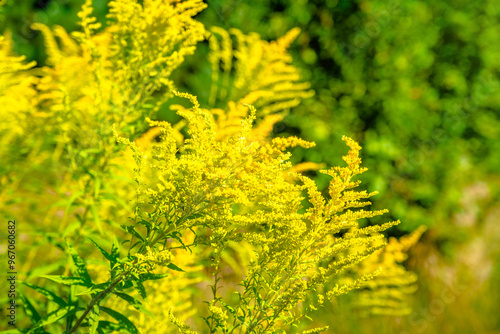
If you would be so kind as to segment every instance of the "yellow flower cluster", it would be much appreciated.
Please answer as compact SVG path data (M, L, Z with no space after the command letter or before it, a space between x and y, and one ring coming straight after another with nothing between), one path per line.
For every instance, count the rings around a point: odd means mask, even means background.
M129 128L137 121L149 115L170 96L172 90L175 86L169 78L171 74L184 60L186 56L194 53L195 45L203 38L204 30L203 25L191 17L207 6L200 1L194 0L181 2L173 1L146 1L141 5L132 0L111 1L108 17L110 25L99 33L100 25L92 15L91 0L87 0L79 14L83 31L72 33L79 43L75 43L61 27L54 27L53 31L42 24L34 24L33 28L41 31L45 37L49 64L54 67L44 69L46 72L40 89L45 92L46 99L50 99L50 109L70 112L71 121L87 128L101 129L103 133L108 133L112 124L116 124L118 130L134 135L134 130ZM88 142L89 132L79 139Z
M410 234L402 237L398 241L395 237L391 237L386 247L358 265L356 269L359 274L372 272L374 268L378 267L383 268L379 274L372 280L366 282L362 285L363 289L355 294L354 306L361 309L363 315L375 314L394 315L405 315L410 313L411 309L408 303L410 295L416 291L417 287L416 283L417 277L415 273L406 270L402 263L408 257L407 252L411 246L415 244L426 230L426 226L422 226Z
M314 95L308 82L300 82L301 78L298 69L291 65L292 59L287 50L290 45L299 33L299 29L293 29L277 41L269 42L261 40L258 34L252 34L246 35L236 29L225 30L219 27L212 27L207 34L209 40L210 52L208 56L212 69L212 80L209 104L216 117L216 122L219 129L216 135L220 138L231 135L238 131L241 121L247 116L247 103L257 107L257 116L265 118L260 121L252 132L253 138L260 141L266 140L274 124L282 120L288 110L298 105L302 99Z
M0 208L12 198L17 188L22 180L15 175L20 166L13 163L19 160L21 155L24 154L31 157L35 153L40 150L43 140L35 136L25 137L28 132L33 131L35 135L40 133L38 129L45 121L47 115L36 108L39 100L36 89L38 78L29 73L35 62L25 62L25 56L14 56L12 48L11 34L7 33L0 37L0 106L0 119L0 140L2 144L0 148L0 157L2 157L2 164L0 178ZM18 146L24 147L23 153L19 151Z
M160 106L172 96L173 83L170 78L171 73L195 50L196 43L203 39L205 31L203 25L192 17L207 6L200 0L174 1L152 1L119 0L109 2L108 26L104 29L93 15L92 0L86 0L79 15L82 31L69 34L60 26L48 27L40 23L33 24L32 28L41 32L45 41L48 66L31 69L35 63L24 63L23 58L12 55L9 34L0 37L0 101L5 108L1 108L0 138L4 144L0 150L0 155L5 158L6 171L1 176L1 199L7 198L6 192L23 186L22 177L16 178L17 172L8 170L9 166L17 166L16 170L26 170L26 174L33 173L33 166L39 166L47 179L58 180L58 194L70 194L72 203L68 208L83 207L85 218L93 218L96 226L103 233L102 220L131 214L117 211L113 204L99 196L105 193L126 203L130 200L130 185L110 176L119 173L113 164L121 154L112 135L113 126L120 134L135 138L147 127L145 117L154 115ZM68 225L67 220L57 224L61 234ZM29 194L29 200L39 200L36 194ZM49 221L54 213L43 213ZM64 215L65 220L72 216L72 211ZM19 145L23 150L14 150Z
M212 67L212 84L209 104L214 107L217 101L237 101L254 105L259 111L259 115L265 115L286 110L298 105L302 98L313 96L314 92L309 90L310 84L300 82L301 77L297 68L291 65L292 58L286 51L301 31L297 28L293 29L276 41L270 42L261 40L257 33L246 35L236 28L228 31L218 27L211 27L209 34L209 42L211 51L209 57ZM234 70L234 81L230 87L229 83L232 74ZM233 58L237 59L233 65Z
M257 252L246 271L239 303L229 317L236 322L247 314L254 314L252 320L239 324L249 331L269 332L292 323L302 316L295 314L297 304L305 299L307 294L325 284L330 277L341 273L367 257L383 245L372 246L373 241L382 237L378 232L398 223L394 222L381 225L362 228L358 226L358 220L382 214L387 211L357 210L371 203L365 200L374 194L352 190L360 183L352 179L364 171L360 166L359 145L350 138L343 138L351 149L344 159L348 167L335 167L321 172L333 177L329 189L330 198L324 198L312 180L297 173L292 174L303 184L291 183L284 176L291 167L286 149L298 145L311 148L314 144L295 138L276 138L266 143L252 140L251 131L256 111L250 106L249 114L242 122L238 132L221 140L215 135L218 129L214 114L201 107L193 95L176 93L192 101L192 109L178 108L178 113L186 120L189 136L178 148L172 125L165 122L151 122L152 126L161 128L161 142L142 153L143 157L151 156L153 162L141 166L141 181L139 186L141 218L159 229L149 237L153 245L169 236L190 233L214 246L218 255L220 246L232 241L238 242L245 241ZM373 277L367 274L354 284L335 288L327 294L329 298L346 293ZM311 207L300 214L303 190L306 190ZM368 245L362 250L345 257L340 256L344 251ZM180 243L170 238L166 247L183 247ZM339 231L352 229L341 237L335 236ZM220 315L212 304L213 317ZM330 262L331 257L337 257L336 261Z
M134 264L134 268L137 273L146 273L151 272L155 270L157 266L165 266L171 263L172 258L172 254L169 250L157 251L154 250L149 247L146 247L146 254L140 254L140 253L136 255L137 259L137 263Z

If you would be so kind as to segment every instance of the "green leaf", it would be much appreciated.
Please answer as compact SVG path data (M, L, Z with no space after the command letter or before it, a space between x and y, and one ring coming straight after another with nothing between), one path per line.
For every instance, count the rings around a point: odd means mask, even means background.
M77 199L83 195L85 193L80 191L72 195L68 201L65 209L64 214L63 221L69 213L71 207L75 201Z
M134 249L135 247L136 246L142 244L142 242L141 241L137 241L137 242L133 244L130 248L130 249Z
M64 229L62 237L65 238L69 235L73 233L74 231L78 230L81 226L81 222L77 221L74 221L71 223Z
M140 241L144 242L144 238L136 231L135 230L134 226L126 225L121 225L121 227L125 229L126 232L134 236L140 240Z
M90 329L89 330L89 334L95 334L97 330L99 324L100 308L98 304L96 303L93 307L89 315L89 319L88 321Z
M29 318L31 320L32 324L34 324L41 319L41 317L32 304L22 293L19 293L19 296L23 304L24 309L26 314Z
M77 309L73 307L69 306L67 306L54 311L41 318L30 330L27 334L33 333L37 329L47 325L55 322L76 312Z
M209 318L213 318L212 317L206 318L208 317L202 317L202 318L205 322L209 329L211 326L211 322L210 324Z
M29 283L23 282L24 285L36 291L45 296L48 300L52 301L57 304L61 307L63 307L67 306L67 304L63 299L52 292L40 287L33 285Z
M236 316L236 310L232 307L227 304L221 300L222 301L220 301L223 306L234 316Z
M61 268L64 267L67 261L64 257L62 260L51 263L45 266L41 266L33 269L28 275L26 279L27 280L29 280L33 278L38 277L41 275L49 274L50 273L56 271Z
M145 288L141 282L137 280L133 280L132 283L135 289L136 289L143 299L146 299L147 297L147 293Z
M111 254L110 254L112 257L117 259L120 258L119 245L119 243L116 237L117 236L114 236L113 243L111 251ZM111 269L116 264L116 260L113 264L112 262L112 266Z
M91 211L95 222L98 229L101 235L105 234L104 233L102 226L101 220L100 220L97 209L95 205L95 203L91 203L90 206Z
M155 280L162 279L168 276L168 274L160 274L148 273L144 273L146 274L141 274L139 275L139 279L143 282L149 280Z
M84 262L82 258L81 258L73 247L73 246L69 244L69 241L67 241L68 252L73 260L73 264L72 273L75 274L75 273L89 283L91 283L91 279Z
M119 324L107 321L99 321L99 325L98 330L99 333L109 333L118 332L123 328L121 327L124 327Z
M182 234L179 232L173 232L170 236L175 239L181 243L184 249L188 249L190 247L187 247L184 243L182 239Z
M77 296L91 294L96 292L100 292L104 290L109 286L110 282L109 281L104 283L93 285L88 289L82 292L76 294Z
M142 219L137 223L140 224L141 224L148 228L148 229L153 228L153 226L149 221Z
M117 287L117 289L121 291L121 290L125 290L131 288L133 285L131 280L124 280L126 281L122 281Z
M193 214L185 218L187 219L185 220L190 219L194 219L198 218L203 217L203 214L199 213L195 213L197 214Z
M88 282L83 279L84 278L78 277L71 277L59 275L40 275L39 277L45 278L64 285L76 285L85 286L89 287L93 284Z
M26 314L30 319L32 324L36 324L36 322L40 320L40 315L37 311L33 305L25 295L20 292L19 293L19 297L23 303L23 307Z
M102 307L101 309L119 322L121 329L123 329L127 331L132 334L138 334L138 331L136 327L127 317L116 311L108 308L106 307Z
M132 306L142 313L149 315L155 318L154 314L153 314L143 306L141 302L135 298L127 294L118 292L115 291L114 294L126 301Z
M178 271L185 272L184 270L178 267L172 263L171 263L167 265L167 267L173 270Z
M92 243L97 247L105 258L112 263L116 263L118 260L117 258L113 256L101 247L93 240L90 238L89 238Z

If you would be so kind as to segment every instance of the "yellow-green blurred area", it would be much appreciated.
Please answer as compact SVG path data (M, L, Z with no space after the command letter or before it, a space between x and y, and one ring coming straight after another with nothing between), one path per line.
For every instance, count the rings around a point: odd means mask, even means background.
M301 68L305 80L311 82L315 95L291 110L285 119L274 126L274 136L295 135L318 144L314 149L295 149L293 162L309 161L333 166L341 164L340 158L345 152L342 135L352 136L362 147L363 165L369 169L362 178L365 189L380 192L374 199L373 209L388 208L392 219L399 219L403 222L388 233L398 237L425 224L429 229L412 251L405 265L419 275L418 289L412 301L412 312L409 316L373 315L362 317L358 309L350 309L349 295L317 311L313 317L329 323L331 333L500 333L500 191L500 0L474 1L454 0L430 1L283 0L279 1L261 0L206 1L209 6L195 18L207 26L239 29L246 33L257 32L264 40L274 40L296 26L302 31L290 49L296 66ZM29 28L33 22L63 26L69 31L78 30L76 15L84 1L66 0L7 0L0 13L0 32L11 31L16 53L43 66L46 62L41 34ZM206 61L208 42L201 42L195 54L173 73L178 89L197 95L202 105L209 100L210 64ZM107 1L96 0L94 13L102 23L106 23ZM325 189L329 180L314 172L308 172ZM161 112L161 119L176 120L166 106Z

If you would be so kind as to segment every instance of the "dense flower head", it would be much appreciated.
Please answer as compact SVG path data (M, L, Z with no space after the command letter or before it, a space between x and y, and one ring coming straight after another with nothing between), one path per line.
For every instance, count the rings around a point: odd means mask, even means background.
M393 237L389 238L388 244L382 249L369 257L354 268L358 273L363 274L372 272L377 268L383 268L379 274L373 279L366 282L361 286L363 289L355 293L353 306L361 310L362 315L406 315L411 313L411 308L408 302L408 297L417 290L417 274L406 270L402 264L408 257L407 251L415 244L426 230L426 226L422 226L408 235L402 236L399 240ZM374 242L380 244L380 239Z
M248 243L255 251L241 283L244 289L240 294L239 312L258 312L254 322L242 325L257 332L265 332L294 321L297 315L287 316L311 292L325 285L332 277L340 274L382 247L385 243L374 244L383 237L379 232L399 223L395 222L360 228L358 220L384 214L387 210L373 211L358 209L370 204L367 200L374 193L352 190L360 183L353 178L367 169L360 167L359 145L349 137L342 138L351 149L344 158L347 167L335 167L321 172L331 176L329 198L324 197L310 178L291 171L290 154L286 149L299 145L310 149L314 144L295 137L277 138L264 142L254 139L251 134L256 113L252 106L247 106L246 116L241 122L239 130L221 138L216 135L218 128L214 112L202 108L195 97L186 93L175 93L181 97L189 99L193 106L189 109L178 106L173 107L186 122L188 136L179 143L173 126L166 122L149 122L153 129L160 129L160 142L147 149L142 149L133 144L140 167L138 185L140 221L149 226L155 226L154 232L148 236L151 244L160 243L165 249L183 247L182 236L192 234L200 245L205 244L214 249L215 267L219 268L221 252L231 241ZM327 295L330 299L348 292L372 278L375 273L365 273L353 283L334 287ZM231 313L224 313L215 303L208 310L221 325ZM270 303L259 306L259 295L266 293ZM304 194L311 206L302 212ZM360 249L347 255L346 250ZM343 230L348 233L337 236Z

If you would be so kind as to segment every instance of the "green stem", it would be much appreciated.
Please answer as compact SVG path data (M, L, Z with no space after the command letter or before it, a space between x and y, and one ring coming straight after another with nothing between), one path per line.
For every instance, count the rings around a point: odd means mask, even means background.
M106 295L112 291L117 284L121 282L124 276L130 272L130 269L129 271L123 272L109 287L102 291L94 298L85 311L81 317L77 320L75 324L70 330L68 334L70 334L74 332L81 324L91 310L92 310L93 306L106 296Z

